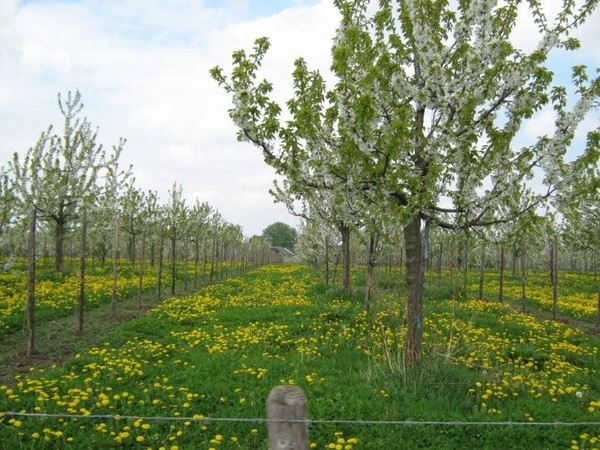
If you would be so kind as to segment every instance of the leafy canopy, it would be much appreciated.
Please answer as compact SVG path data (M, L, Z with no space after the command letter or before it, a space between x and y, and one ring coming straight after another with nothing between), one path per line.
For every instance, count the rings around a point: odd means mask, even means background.
M297 232L293 227L281 222L275 222L264 229L262 235L269 243L272 246L284 247L293 251L297 240Z

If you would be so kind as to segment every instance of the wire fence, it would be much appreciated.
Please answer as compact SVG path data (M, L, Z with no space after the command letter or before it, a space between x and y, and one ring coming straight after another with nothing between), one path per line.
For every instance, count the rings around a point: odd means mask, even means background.
M310 425L327 424L335 424L369 426L478 426L541 427L583 427L595 426L600 427L600 421L580 422L544 422L490 421L423 421L405 420L395 421L385 420L381 421L373 420L342 420L334 419L330 420L312 419L278 419L256 418L239 418L209 417L198 415L186 417L182 416L175 417L161 416L114 415L104 414L57 414L10 412L0 412L0 417L41 418L101 420L129 420L156 421L197 422L207 424L213 422L266 423L278 422L283 423L298 423Z
M309 450L308 430L310 425L328 424L362 426L418 426L471 427L475 426L510 427L600 427L600 421L594 422L538 422L530 421L524 422L504 421L429 421L401 420L397 421L389 420L331 420L311 419L307 418L307 400L303 391L297 386L284 385L273 387L267 399L267 418L245 418L209 417L198 414L191 416L149 416L106 414L60 414L16 412L11 411L0 413L0 417L9 417L72 420L120 420L154 422L160 421L181 422L189 423L196 422L205 424L219 422L258 423L266 424L268 429L269 449L274 450L290 449L299 450Z

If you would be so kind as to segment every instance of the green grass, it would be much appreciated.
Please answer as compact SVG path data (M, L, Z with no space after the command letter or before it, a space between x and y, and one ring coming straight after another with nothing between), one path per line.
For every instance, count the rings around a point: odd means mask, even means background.
M593 441L600 438L600 426L565 427L469 425L464 422L600 422L600 375L598 371L599 340L581 330L513 310L509 305L468 300L451 301L447 287L428 286L423 361L414 367L405 367L403 355L404 321L399 288L389 281L390 290L377 290L379 308L366 313L362 309L364 291L357 288L347 291L319 284L317 274L304 266L269 266L203 289L187 297L168 300L147 314L118 326L112 333L102 334L94 346L55 368L36 370L0 388L0 411L19 411L55 414L96 414L175 418L196 416L196 420L178 420L2 417L0 424L0 439L7 448L24 449L136 448L145 449L267 449L266 424L233 420L265 418L265 398L276 385L294 384L301 387L309 398L310 442L318 449L512 448L587 449L597 446ZM399 425L398 421L461 422L457 425ZM205 421L202 417L233 419L228 421Z

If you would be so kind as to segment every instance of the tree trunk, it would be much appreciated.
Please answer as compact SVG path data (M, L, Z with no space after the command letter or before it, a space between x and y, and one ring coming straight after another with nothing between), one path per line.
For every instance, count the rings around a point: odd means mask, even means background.
M522 297L522 309L524 313L526 310L526 291L527 271L527 267L526 256L523 248L521 255L521 275L522 279L521 283Z
M328 272L330 271L329 264L329 237L325 235L325 283L327 287L329 284L330 273Z
M184 292L188 292L189 283L188 262L189 264L188 251L187 244L185 239L183 239L183 243L182 254L181 258L183 262L184 278Z
M485 259L486 252L486 248L485 243L486 242L482 241L481 253L481 257L479 283L479 288L478 299L481 300L483 299L483 293L484 283L485 271L486 257Z
M198 283L199 261L199 238L196 238L194 242L195 247L194 248L194 288L196 291Z
M505 258L505 252L504 245L501 246L500 259L500 266L499 287L499 302L503 304L504 294L504 280Z
M405 264L406 274L406 280L408 291L406 313L408 332L405 353L405 361L408 366L412 366L421 359L421 353L423 330L423 284L425 261L422 245L421 234L421 218L415 218L403 228L404 235L406 258Z
M442 273L443 253L443 244L444 243L440 242L439 247L438 266L438 287L441 286L442 278Z
M220 263L220 272L219 279L224 279L224 267L227 257L226 258L227 246L225 240L223 240L221 251L221 256L219 261Z
M163 259L164 233L163 229L161 226L160 233L159 241L158 256L157 281L157 298L160 302L162 291L162 281Z
M36 230L37 212L35 208L32 208L31 219L28 241L28 285L27 308L27 314L28 336L26 353L27 357L33 355L35 348L35 265L36 261L35 248L35 238Z
M86 253L87 215L84 208L82 215L81 234L80 256L79 275L79 289L77 323L77 331L79 334L83 333L85 298L85 276L86 266L85 261Z
M213 237L211 256L211 260L209 276L209 283L211 283L212 285L215 268L215 264L217 247L217 237L216 232L214 232Z
M363 307L365 311L370 311L371 298L372 290L375 283L374 274L374 265L375 267L374 261L368 260L366 270L367 278L366 283L364 303Z
M205 238L203 242L203 263L202 278L202 282L204 286L206 283L207 266L208 258L207 259L208 251L208 238Z
M44 239L43 258L43 264L44 270L48 270L49 265L50 261L50 254L48 248L48 243L46 239Z
M463 275L463 280L461 292L461 297L466 298L469 296L467 291L468 287L468 281L469 259L469 235L468 230L465 230L465 237L464 252L463 256L464 260Z
M377 244L378 237L371 233L370 238L367 259L366 275L367 275L365 292L364 305L363 304L364 310L369 311L371 302L371 293L373 288L375 284L375 277L374 273L375 265L375 251Z
M339 264L342 251L340 248L336 255L334 263L334 267L332 277L333 283L337 279L338 269Z
M600 284L598 284L597 299L597 306L596 325L596 331L600 332Z
M141 243L140 266L139 278L138 287L138 302L141 306L142 299L143 287L143 281L145 266L145 257L146 235L146 229L145 226L142 230Z
M101 267L104 268L106 261L107 251L105 242L101 242L96 244L96 250L97 248L99 254Z
M69 273L73 272L74 264L74 257L76 253L74 249L74 245L71 242L69 254L68 252ZM64 263L63 266L64 268Z
M155 266L155 261L156 253L155 242L153 241L151 241L150 252L150 264L153 269Z
M175 295L176 261L176 230L173 228L171 236L171 285L170 289L171 295Z
M516 277L517 263L516 263L518 255L518 251L517 247L516 242L513 242L512 253L512 260L511 264L512 276L514 278Z
M131 264L133 268L135 268L136 258L137 249L136 248L136 238L139 233L135 232L130 234L130 238L128 244L128 251Z
M219 280L220 268L220 254L221 248L220 244L221 242L218 237L217 237L215 241L215 246L214 265L213 272L216 280Z
M597 306L596 325L596 329L599 333L600 331L600 282L598 282L597 273L597 262L596 253L595 251L593 252L592 261L594 273L594 280L597 284Z
M340 221L338 228L341 234L342 244L343 271L342 276L342 287L345 289L349 289L351 284L350 281L350 230L349 226L342 221Z
M553 290L553 304L552 315L553 319L557 319L558 305L558 235L555 235L553 241L551 248L551 275Z
M62 269L64 250L64 233L65 231L64 220L56 220L55 237L55 269L57 273L62 273Z
M113 279L111 301L111 314L115 316L117 309L117 261L118 257L119 235L119 219L117 218L115 222L115 227L113 241L113 257L112 255L113 263Z
M456 297L456 286L454 272L455 262L457 266L456 247L455 236L453 235L451 240L450 249L450 277L451 293L453 301Z

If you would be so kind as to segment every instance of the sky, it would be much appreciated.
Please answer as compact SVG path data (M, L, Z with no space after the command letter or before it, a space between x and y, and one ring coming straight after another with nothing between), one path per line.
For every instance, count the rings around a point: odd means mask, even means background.
M176 181L181 185L188 205L192 206L196 199L207 202L221 213L224 219L242 227L246 236L260 234L268 225L280 221L296 227L298 219L290 215L284 205L274 203L268 191L275 177L274 170L265 163L259 149L236 141L236 129L226 113L232 102L209 75L209 69L217 64L229 69L232 52L242 48L250 50L256 37L268 36L272 44L260 73L275 84L275 97L283 103L290 96L293 61L300 56L305 58L310 68L327 74L330 63L330 48L340 17L330 0L79 0L0 0L0 166L7 166L14 152L24 155L50 123L60 130L61 120L57 102L58 93L79 90L85 106L83 112L93 126L99 128L98 140L108 151L123 137L128 140L120 160L123 167L132 163L137 187L157 191L162 202L167 203L168 192ZM600 12L596 11L586 26L578 34L583 44L576 57L559 53L551 62L559 80L568 81L571 66L577 62L600 68ZM514 39L524 50L536 44L531 35L532 25L525 16L515 32ZM543 111L524 130L525 135L538 136L548 127ZM577 138L583 139L585 132L600 126L600 116L596 113L585 122ZM543 0L552 7L559 0Z

